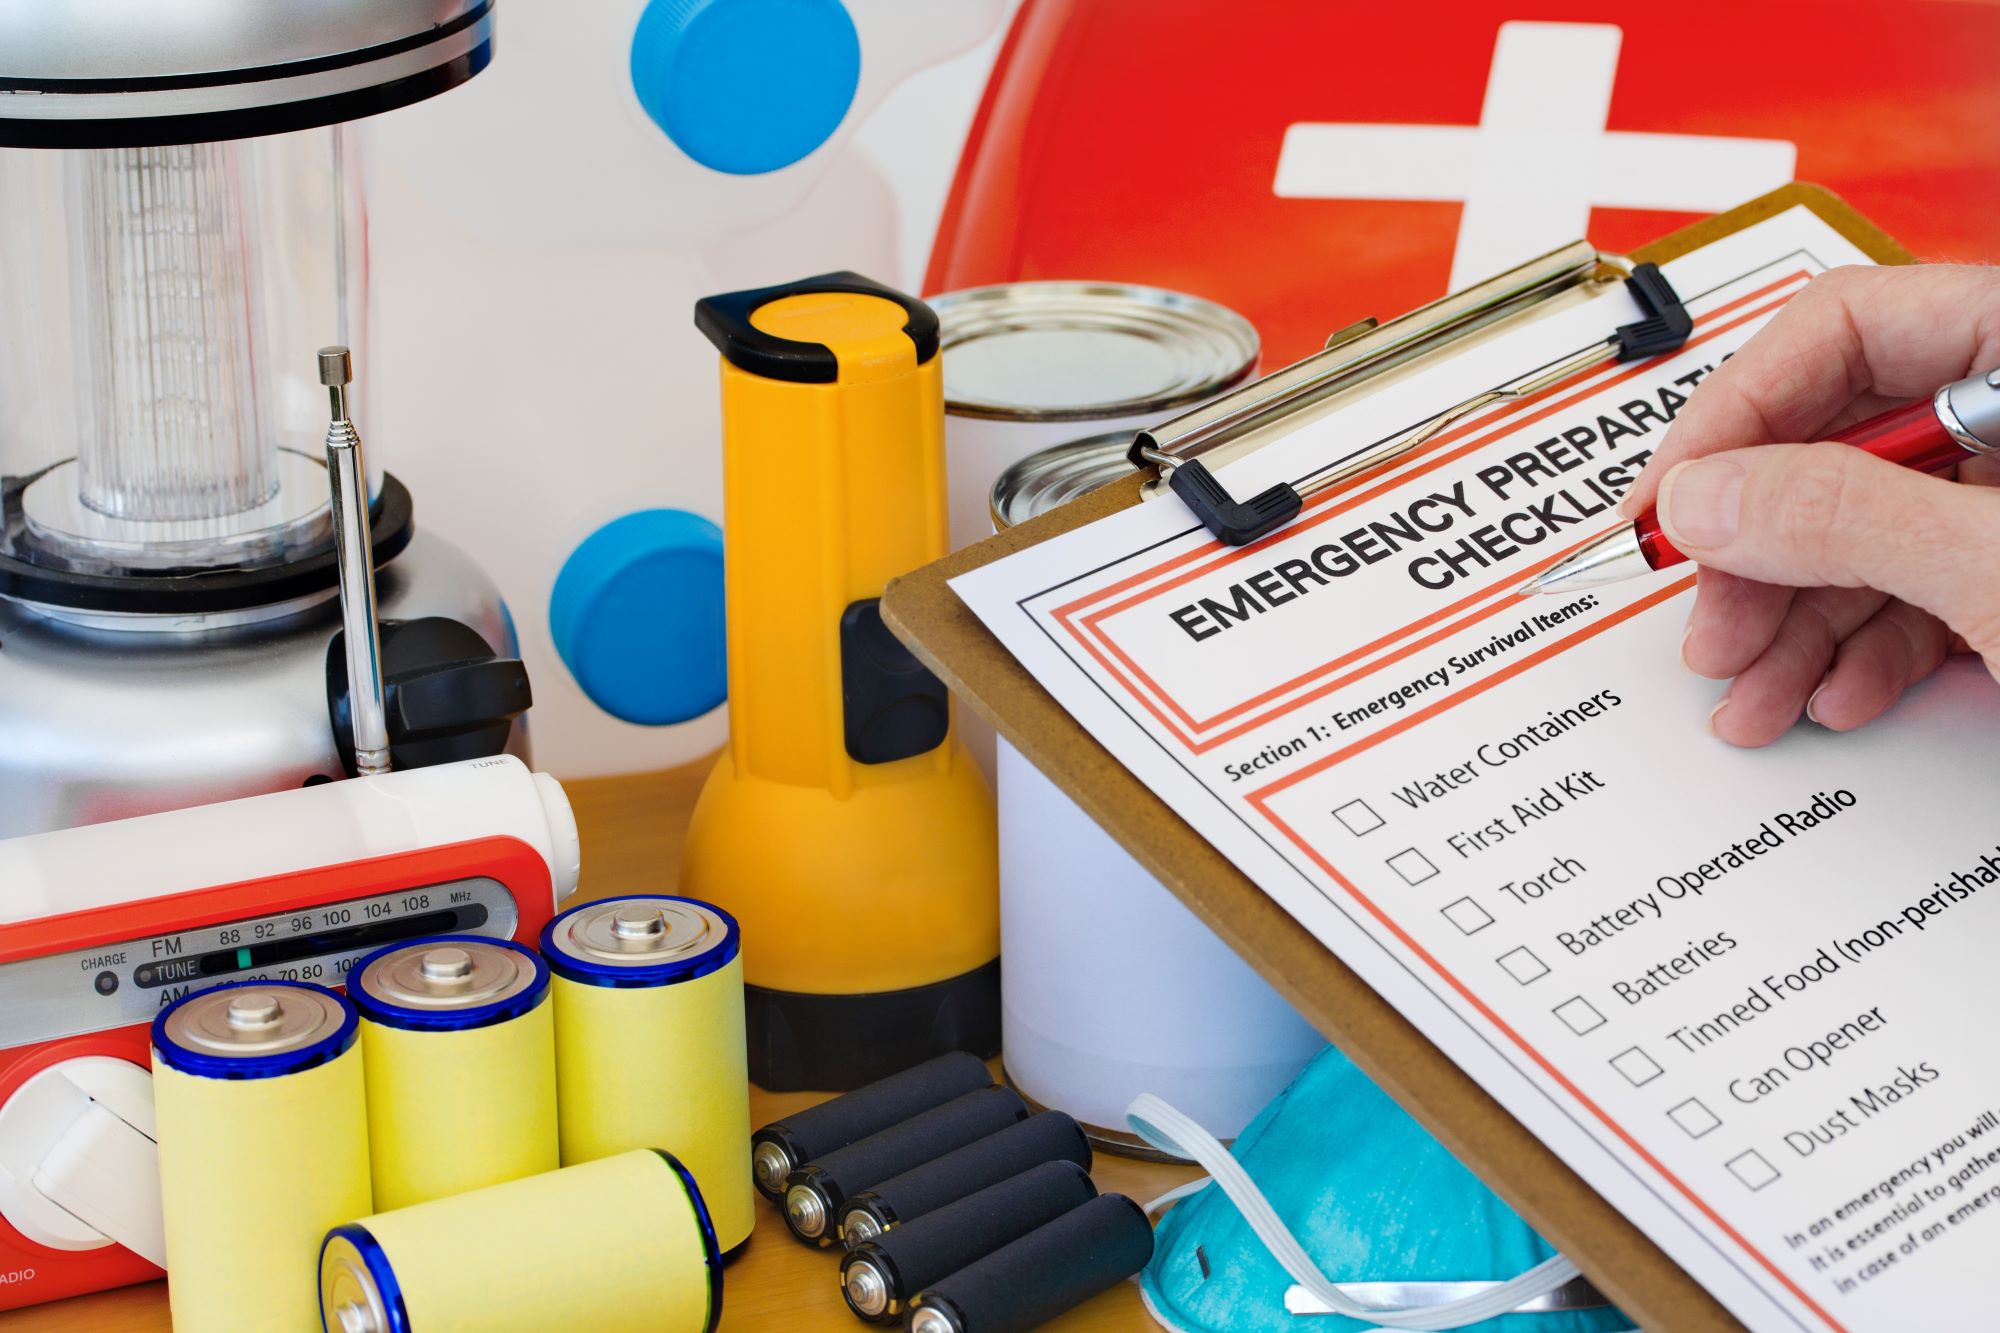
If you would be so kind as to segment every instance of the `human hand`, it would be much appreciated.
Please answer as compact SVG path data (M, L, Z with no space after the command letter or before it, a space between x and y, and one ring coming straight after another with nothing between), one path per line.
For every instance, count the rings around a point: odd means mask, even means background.
M1657 502L1666 536L1699 565L1696 601L1681 652L1688 668L1706 677L1734 680L1709 720L1720 739L1742 746L1768 745L1804 715L1833 730L1853 729L1880 715L1957 648L1977 652L2000 678L2000 577L1990 563L2000 543L2000 458L1967 458L1954 482L1889 464L1854 448L1804 444L1966 375L2000 366L2000 269L1929 265L1897 268L1844 268L1819 276L1696 390L1620 508L1632 518Z

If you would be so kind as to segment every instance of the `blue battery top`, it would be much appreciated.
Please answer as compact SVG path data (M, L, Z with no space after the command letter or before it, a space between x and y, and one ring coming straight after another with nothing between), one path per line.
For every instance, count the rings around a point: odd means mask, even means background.
M385 1333L413 1333L406 1305L393 1265L375 1237L361 1223L349 1223L332 1228L323 1239L320 1252L321 1289L319 1295L319 1308L323 1327L330 1329L338 1327L338 1315L328 1311L328 1253L342 1243L353 1248L354 1255L379 1301L386 1323Z
M156 1061L179 1072L207 1078L244 1080L278 1077L307 1070L336 1059L353 1045L358 1032L358 1012L346 997L310 982L248 980L226 983L182 997L156 1015L150 1032Z
M739 955L742 942L737 920L717 906L691 898L654 894L633 894L587 902L560 914L547 923L540 940L542 954L554 975L573 982L610 987L651 987L695 980L722 969Z
M549 968L534 951L511 940L472 935L445 935L388 946L357 960L349 972L348 993L362 1017L385 1026L412 1031L460 1031L503 1023L533 1010L547 997ZM437 966L443 953L453 955L442 968Z

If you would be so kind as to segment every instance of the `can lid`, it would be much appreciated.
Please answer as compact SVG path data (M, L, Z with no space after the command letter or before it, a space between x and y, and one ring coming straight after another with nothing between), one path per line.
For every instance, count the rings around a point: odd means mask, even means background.
M335 1059L352 1045L358 1028L357 1010L345 997L313 984L287 981L244 981L225 984L181 998L154 1018L152 1042L160 1062L181 1072L210 1078L245 1079L275 1077L308 1069Z
M542 932L541 951L552 973L568 980L606 986L653 986L695 979L721 969L740 953L740 932L734 917L712 905L685 897L640 894L609 898L579 905L553 918Z
M416 1030L459 1030L497 1024L533 1010L547 993L548 968L534 952L514 942L469 935L452 935L392 946L366 956L355 965L348 987L350 997L364 1019L391 1027Z
M1128 456L1133 436L1131 431L1116 431L1049 447L1016 461L997 479L990 496L991 514L996 531L1011 528L1135 470Z
M1016 421L1100 420L1162 412L1205 399L1249 376L1260 354L1257 332L1244 317L1214 302L1164 289L1110 282L1047 281L1014 283L946 293L929 299L939 318L947 414Z

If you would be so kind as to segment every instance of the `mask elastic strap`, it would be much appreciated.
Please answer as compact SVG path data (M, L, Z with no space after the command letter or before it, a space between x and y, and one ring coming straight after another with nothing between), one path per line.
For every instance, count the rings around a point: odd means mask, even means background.
M1295 1282L1309 1291L1332 1312L1392 1329L1449 1330L1495 1318L1561 1287L1578 1276L1577 1267L1561 1254L1472 1296L1424 1307L1381 1307L1362 1302L1344 1293L1321 1273L1234 1156L1199 1125L1156 1096L1144 1093L1128 1107L1127 1120L1134 1132L1158 1149L1194 1161L1207 1170L1260 1240Z

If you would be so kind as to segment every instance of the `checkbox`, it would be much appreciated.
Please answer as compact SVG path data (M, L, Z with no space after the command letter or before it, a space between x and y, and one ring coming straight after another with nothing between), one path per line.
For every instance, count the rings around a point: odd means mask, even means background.
M1356 799L1336 808L1332 813L1349 832L1357 836L1364 835L1383 826L1385 822L1375 811L1362 800Z
M1610 1064L1635 1087L1643 1086L1659 1076L1663 1071L1651 1057L1641 1049L1635 1046L1612 1058Z
M1729 1160L1725 1166L1753 1192L1761 1189L1780 1177L1780 1172L1774 1167L1757 1151L1749 1150Z
M1414 886L1426 881L1439 873L1436 867L1420 852L1413 848L1399 853L1389 859L1387 863L1407 883Z
M1692 1138L1701 1138L1722 1123L1718 1117L1698 1099L1691 1098L1669 1109L1667 1115Z
M1586 1000L1579 996L1564 1002L1551 1011L1573 1032L1581 1036L1606 1023L1605 1017Z
M1548 974L1551 969L1524 945L1500 956L1496 961L1509 975L1522 984L1528 984Z
M1442 914L1465 935L1472 935L1493 923L1493 919L1487 911L1468 896L1455 901L1442 909Z

